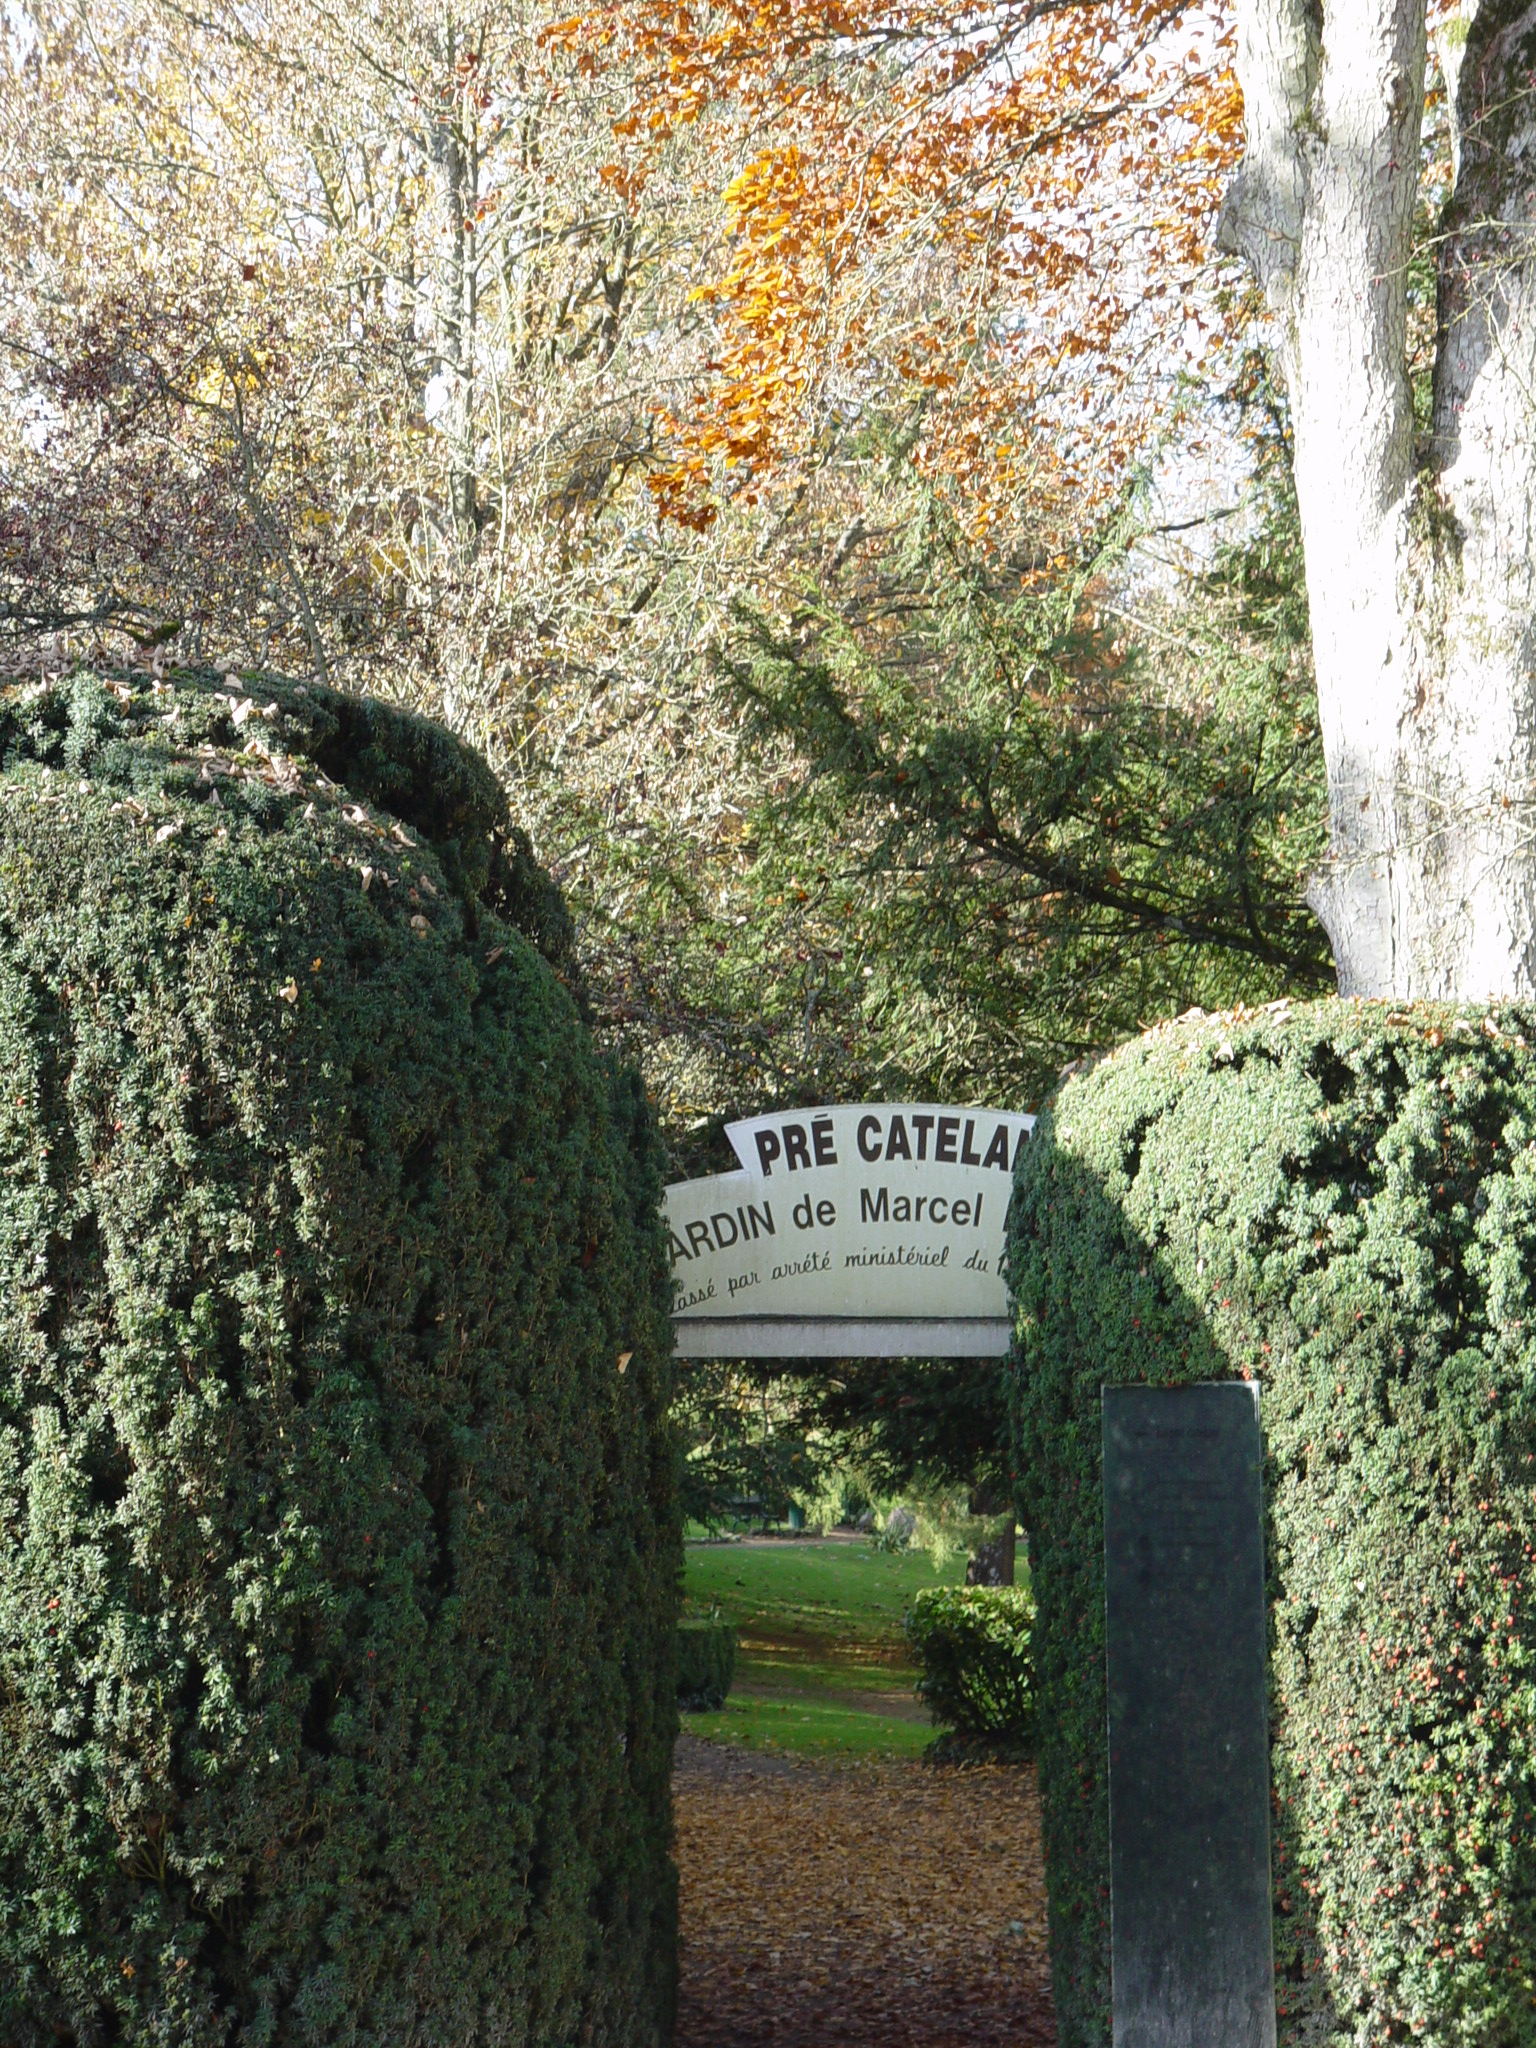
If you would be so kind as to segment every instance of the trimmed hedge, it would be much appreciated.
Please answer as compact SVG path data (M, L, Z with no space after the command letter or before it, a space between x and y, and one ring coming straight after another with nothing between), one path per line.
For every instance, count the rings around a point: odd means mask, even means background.
M1536 1019L1337 1003L1179 1022L1126 1047L1065 1086L1024 1150L1009 1228L1018 1335L1011 1370L1016 1445L1038 1613L1035 1653L1056 2006L1066 2048L1109 2041L1108 1883L1100 1440L1100 1385L1255 1377L1263 1384L1270 1629L1275 1959L1281 2042L1536 2043L1536 1609L1530 1600L1536 1531L1536 1059Z
M676 1717L673 1637L680 1550L668 1425L671 1334L658 1148L637 1082L596 1058L563 969L570 927L480 760L428 722L274 678L80 676L0 698L0 1987L0 2043L255 2048L260 2044L662 2043L672 2024L675 1907L668 1782Z
M678 1630L677 1691L679 1706L691 1711L714 1710L722 1706L733 1683L738 1644L737 1631L731 1623L715 1621L685 1623Z
M1027 1587L934 1587L919 1591L905 1618L905 1632L922 1668L917 1690L935 1722L966 1735L1021 1745L1029 1739L1033 1718L1031 1639L1035 1605Z

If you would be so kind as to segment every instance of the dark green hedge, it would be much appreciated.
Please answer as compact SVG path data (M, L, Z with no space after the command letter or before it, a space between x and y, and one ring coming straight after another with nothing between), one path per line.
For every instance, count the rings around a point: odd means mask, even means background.
M1165 1026L1067 1083L1024 1151L1010 1230L1018 1335L1012 1369L1016 1446L1038 1611L1035 1651L1056 2002L1065 2045L1109 2041L1107 1835L1099 1407L1102 1383L1257 1377L1266 1443L1277 1999L1281 2042L1536 2043L1536 1611L1531 1604L1536 1472L1536 1019L1333 1003Z
M938 1587L919 1591L905 1619L905 1633L922 1669L917 1689L936 1723L969 1735L1022 1745L1031 1733L1033 1710L1031 1641L1035 1605L1027 1587Z
M252 2048L263 2043L661 2043L671 2027L676 1881L668 1858L678 1537L668 1427L670 1330L658 1149L637 1083L597 1060L563 972L570 928L480 761L437 727L383 708L269 679L77 677L0 700L0 2043Z
M719 1621L684 1623L678 1631L677 1691L680 1706L693 1711L719 1709L729 1692L734 1678L738 1641L734 1625Z

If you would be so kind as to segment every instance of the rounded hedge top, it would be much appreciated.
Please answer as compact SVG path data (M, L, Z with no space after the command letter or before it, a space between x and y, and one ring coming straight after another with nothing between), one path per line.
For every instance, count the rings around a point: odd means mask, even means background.
M269 677L83 675L0 698L0 2043L655 2042L670 2024L673 1882L668 1853L677 1541L668 1428L670 1324L658 1153L638 1087L596 1059L563 971L570 927L480 760L427 721Z
M1536 1286L1536 1021L1526 1014L1333 1002L1166 1025L1066 1083L1020 1159L1009 1250L1018 1332L1012 1369L1016 1448L1038 1612L1035 1656L1057 2007L1066 2048L1108 2041L1109 1991L1100 1392L1105 1383L1255 1378L1262 1387L1269 1590L1276 2000L1282 2042L1536 2042Z

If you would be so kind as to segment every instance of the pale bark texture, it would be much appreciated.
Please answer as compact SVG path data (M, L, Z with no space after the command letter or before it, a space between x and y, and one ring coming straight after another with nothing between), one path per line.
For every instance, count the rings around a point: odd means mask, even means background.
M458 546L466 555L473 551L480 521L474 439L474 415L477 276L471 241L478 180L471 94L462 90L433 123L429 139L441 219L433 305L439 376L443 381L439 424L448 446L450 507ZM478 54L455 48L451 29L446 40L444 70L451 78Z
M1417 434L1406 362L1408 284L1425 94L1425 0L1342 0L1321 10L1300 0L1244 0L1239 59L1248 126L1246 161L1227 198L1220 237L1252 266L1282 324L1330 800L1331 858L1310 892L1334 945L1341 992L1372 996L1497 998L1536 995L1536 591L1531 531L1536 484L1536 8L1490 1L1436 38L1453 101L1454 192L1438 234L1438 336L1431 419Z

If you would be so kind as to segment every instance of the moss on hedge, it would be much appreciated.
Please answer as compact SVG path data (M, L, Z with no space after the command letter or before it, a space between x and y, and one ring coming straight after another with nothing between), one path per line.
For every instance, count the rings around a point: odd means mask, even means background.
M1159 1029L1066 1084L1021 1160L1009 1250L1018 1325L1010 1381L1037 1614L1034 1644L1057 2011L1067 2048L1109 2041L1108 1885L1099 1391L1103 1383L1255 1377L1263 1384L1270 1623L1275 1942L1281 2042L1536 2043L1536 1614L1531 1601L1536 1505L1536 1019L1341 1003L1188 1021Z
M668 1855L678 1537L668 1428L670 1325L658 1149L637 1083L598 1061L567 987L569 925L480 760L424 720L272 678L80 676L0 699L0 2042L157 2043L660 2043L671 2025L675 1881Z

